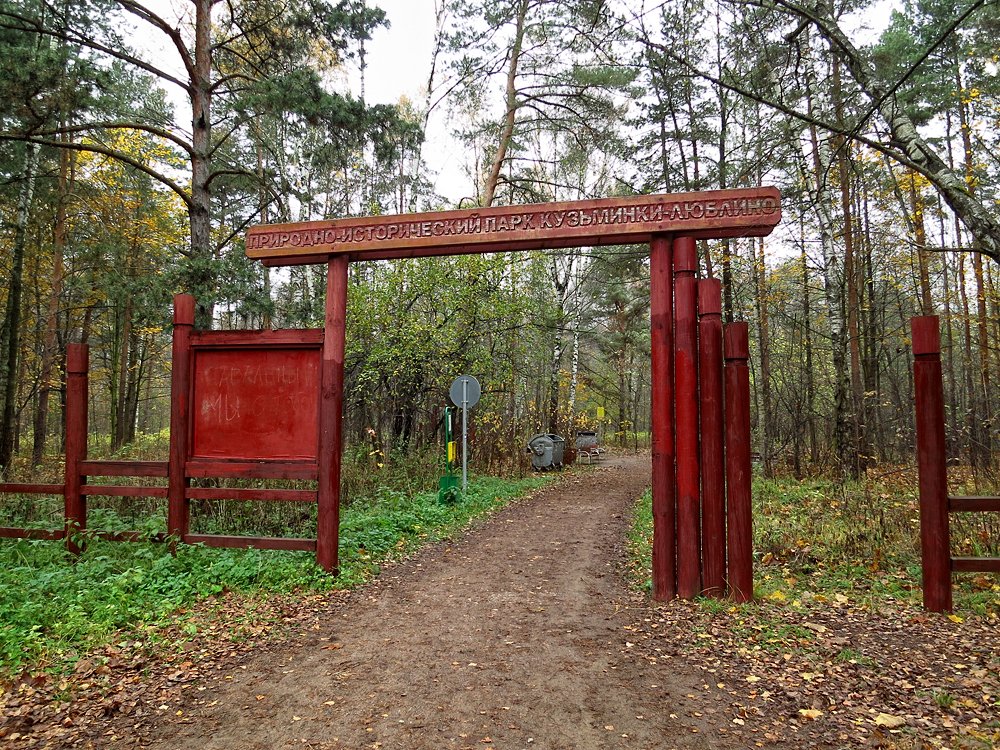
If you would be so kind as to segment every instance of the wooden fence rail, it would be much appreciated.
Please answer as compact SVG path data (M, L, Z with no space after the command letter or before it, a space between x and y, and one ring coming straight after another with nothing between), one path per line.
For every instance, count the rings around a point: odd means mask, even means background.
M172 408L170 461L94 460L87 458L89 350L85 344L67 345L66 426L66 457L63 484L19 482L0 483L0 494L39 494L64 496L63 528L51 529L0 527L0 538L64 540L68 550L77 554L88 527L88 497L153 498L167 500L167 533L90 531L89 536L112 541L175 541L219 547L317 551L317 539L234 536L189 533L191 501L235 500L240 501L317 502L317 490L207 487L191 486L191 479L251 479L318 480L318 467L315 458L266 461L198 458L190 455L190 436L194 433L189 406L193 393L194 348L241 348L257 352L268 347L294 347L316 350L322 347L322 332L312 330L297 332L193 332L193 298L180 294L175 300L174 355L171 395ZM166 485L150 486L94 482L110 478L166 478Z

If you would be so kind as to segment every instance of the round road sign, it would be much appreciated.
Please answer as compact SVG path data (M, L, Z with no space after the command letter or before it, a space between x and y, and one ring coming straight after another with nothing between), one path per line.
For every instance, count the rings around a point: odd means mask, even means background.
M481 389L479 381L473 376L469 375L461 375L454 380L449 389L449 397L452 403L458 407L472 408L478 403L481 395Z

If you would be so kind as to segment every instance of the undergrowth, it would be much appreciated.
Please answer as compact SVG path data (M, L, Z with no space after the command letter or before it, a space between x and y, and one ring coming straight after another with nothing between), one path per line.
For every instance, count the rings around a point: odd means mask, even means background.
M313 553L204 548L196 545L177 545L176 555L164 544L107 542L88 538L84 553L74 560L58 541L0 540L0 676L10 676L25 668L57 671L68 669L84 652L136 628L165 621L172 613L199 600L226 592L260 593L351 588L373 577L385 563L406 555L423 544L447 537L473 520L544 483L543 477L509 480L482 477L470 482L469 491L458 504L440 504L436 492L411 494L398 489L386 489L356 500L341 513L339 578L330 577L315 566ZM90 515L91 528L114 529L137 525L117 517L112 510L104 509ZM155 517L146 524L154 531L162 521Z
M789 478L769 480L755 478L753 488L754 562L755 596L803 607L811 601L840 600L846 597L852 604L874 608L890 600L918 607L922 604L918 509L914 483L838 483L822 479L797 480ZM955 555L1000 556L1000 529L988 513L952 517L952 548ZM628 542L630 575L635 586L649 590L652 534L651 494L647 492L636 505ZM987 574L959 574L953 577L955 611L994 616L1000 612L1000 580Z

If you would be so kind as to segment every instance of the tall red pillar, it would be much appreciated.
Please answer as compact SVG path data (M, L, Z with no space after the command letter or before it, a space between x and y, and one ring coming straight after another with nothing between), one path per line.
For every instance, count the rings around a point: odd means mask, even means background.
M725 411L727 523L728 541L728 579L731 597L737 602L751 601L753 597L751 459L750 424L749 349L747 322L732 322L724 328L725 384Z
M690 237L677 237L674 241L675 347L674 361L677 476L677 592L679 597L690 599L701 592L701 559L700 536L701 508L699 458L699 413L697 325L697 257L695 241Z
M192 373L191 348L190 342L195 318L195 298L188 294L179 294L174 296L174 311L172 347L171 384L170 444L168 462L168 533L180 540L189 532L189 504L185 494L188 483L185 466L189 454L191 381Z
M64 538L66 549L75 555L81 552L75 535L86 529L86 499L82 492L83 478L81 464L87 458L88 416L88 388L89 348L86 344L72 343L67 345L66 368L67 379L66 390L65 419L64 525Z
M318 458L318 475L317 564L326 571L336 573L338 569L339 521L341 479L343 399L348 277L348 258L343 255L332 256L328 264L326 298L325 327L321 366L320 432Z
M925 610L943 612L952 610L951 562L942 376L940 353L939 321L936 315L911 318L912 348L914 359L914 375L919 493L923 599Z
M674 436L673 349L673 288L672 284L673 250L669 236L658 235L652 239L650 249L651 364L652 500L653 522L652 575L652 595L654 600L661 601L672 599L677 594L676 573L675 500L674 470L675 460Z
M699 365L702 515L702 563L703 591L716 597L724 592L726 548L725 525L725 492L722 325L721 316L721 280L713 278L698 280L699 331L698 342Z

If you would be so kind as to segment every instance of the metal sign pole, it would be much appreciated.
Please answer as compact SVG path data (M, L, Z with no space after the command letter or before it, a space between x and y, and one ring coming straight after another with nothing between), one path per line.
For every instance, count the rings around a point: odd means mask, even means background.
M463 495L467 490L467 422L468 400L468 385L469 383L467 379L463 379L462 384L462 486Z

